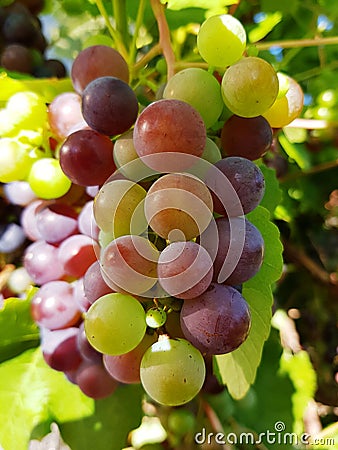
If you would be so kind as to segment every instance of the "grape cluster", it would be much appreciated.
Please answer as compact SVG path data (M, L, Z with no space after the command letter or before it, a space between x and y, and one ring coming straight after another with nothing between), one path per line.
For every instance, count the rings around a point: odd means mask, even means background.
M270 64L258 57L243 56L246 44L245 31L239 21L228 15L210 17L201 27L197 41L198 50L206 62L225 74L219 82L212 72L190 67L177 73L166 84L161 98L140 107L138 99L129 82L129 66L116 50L100 44L81 51L73 63L71 74L74 91L57 95L45 109L37 95L27 92L13 95L2 112L10 115L20 94L27 104L20 117L13 119L0 144L0 180L12 188L12 203L17 191L13 183L21 183L29 193L20 219L25 235L32 241L24 253L24 270L38 288L31 305L32 316L41 329L42 349L45 360L53 369L62 371L88 395L96 399L111 394L119 383L141 383L150 398L161 404L174 406L189 403L202 389L213 391L219 387L212 372L212 357L236 350L246 339L250 331L251 317L250 307L242 294L242 285L259 271L264 258L264 241L260 231L246 217L259 205L265 192L264 174L254 161L264 155L271 144L273 126L284 126L269 122L271 117L294 118L295 102L287 102L294 83L289 80L287 88L281 91L279 77ZM26 132L32 118L32 113L47 136L51 154L43 153L42 141ZM224 46L212 46L214 32L224 37ZM20 130L26 130L24 140L20 139Z
M46 58L45 54L48 44L42 30L41 22L38 15L43 9L45 3L44 0L16 0L8 6L0 7L0 65L7 70L26 74L30 74L36 77L54 77L61 78L66 76L66 70L64 65L60 60Z

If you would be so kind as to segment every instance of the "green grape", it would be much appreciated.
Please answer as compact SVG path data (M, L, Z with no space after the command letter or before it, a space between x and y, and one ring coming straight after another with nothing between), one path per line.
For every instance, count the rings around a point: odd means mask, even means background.
M213 140L208 137L207 136L206 143L206 144L203 152L201 156L201 158L209 162L209 163L213 164L222 159L221 151L217 145Z
M137 181L143 178L152 173L148 166L146 166L136 152L133 139L133 132L134 131L130 130L118 137L115 142L113 155L115 164L121 174L122 174L131 180Z
M140 372L141 382L147 394L157 402L164 405L175 406L187 403L197 395L203 385L205 378L205 364L202 355L191 343L184 339L170 339L164 335L160 340L152 345L145 353L141 362Z
M43 158L36 161L32 166L28 176L28 181L32 190L37 196L43 199L53 199L58 198L67 193L71 186L71 182L63 172L57 159L51 158Z
M110 355L119 355L124 354L134 349L142 340L145 334L146 329L145 312L140 302L131 295L119 293L111 293L101 297L92 304L85 316L85 330L87 338L91 345L97 350L102 353Z
M47 119L47 110L44 98L33 92L27 91L19 92L11 96L6 105L6 110L16 127L22 129L31 129L35 130L46 125Z
M146 322L149 327L154 328L158 328L164 325L166 321L166 313L163 309L159 308L150 308L146 313Z
M338 104L338 91L333 89L328 89L323 91L317 96L316 101L318 105L330 108Z
M105 232L101 230L99 232L98 240L101 247L101 249L103 249L114 240L114 234L110 232Z
M25 179L32 164L32 160L29 154L27 147L17 140L10 138L2 138L0 141L0 182L4 183L8 183L12 181L22 180Z
M210 128L217 120L222 112L223 108L223 102L221 92L220 84L212 74L200 68L187 68L177 73L167 81L163 94L163 98L170 99L176 99L184 101L194 107L200 114L205 124L206 128Z
M272 66L266 61L261 58L255 57L246 57L241 60L227 69L222 79L222 89L223 99L227 107L235 114L242 117L254 117L261 115L271 107L275 101L278 95L279 83L277 75Z
M5 183L25 179L28 173L32 163L27 146L12 138L2 138L0 141L0 182Z
M168 429L173 433L179 436L183 436L188 433L193 431L195 426L196 420L194 414L190 410L184 409L173 409L168 416Z
M292 78L285 75L283 76L288 78L288 87L287 91L284 96L278 97L271 107L263 114L262 114L269 123L272 128L282 128L290 123L299 116L303 108L304 96L302 89L298 83Z
M226 67L238 61L242 57L246 44L246 33L244 28L240 21L232 16L227 14L210 16L201 26L197 36L197 47L199 52L202 57L209 65L217 67Z
M147 193L145 189L136 183L132 181L124 179L116 179L103 185L96 197L94 203L94 214L97 224L102 231L113 233L115 238L125 235L132 234L138 235L147 229L147 223L144 214L143 203Z

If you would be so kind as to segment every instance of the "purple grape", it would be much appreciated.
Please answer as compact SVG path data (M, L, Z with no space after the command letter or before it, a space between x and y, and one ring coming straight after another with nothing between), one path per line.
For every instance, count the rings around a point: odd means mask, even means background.
M188 340L205 355L212 355L223 354L231 352L237 348L244 342L248 335L251 323L249 306L240 293L232 287L214 283L212 283L206 292L193 300L184 302L181 311L181 324L182 330L187 340Z
M264 249L264 240L259 230L250 222L245 218L239 218L235 217L230 219L224 217L220 217L215 220L218 234L218 239L204 239L203 233L199 240L204 243L203 245L209 253L212 258L215 254L214 265L214 274L213 281L233 286L239 285L253 277L259 270L262 264ZM245 234L242 242L233 235L235 231L241 235ZM234 252L232 257L229 256L230 243ZM205 233L207 235L209 230L207 229Z
M5 197L10 203L15 205L26 206L33 201L38 199L30 187L29 183L25 181L13 181L15 182L8 183L4 185L4 193Z
M98 243L88 236L80 234L76 234L69 237L62 242L59 248L58 256L64 268L66 274L78 278L83 276L91 264L97 260L99 253L99 247Z
M258 206L263 197L265 189L265 183L263 173L256 164L246 158L238 157L226 157L214 164L215 169L210 170L210 174L207 178L207 184L211 189L215 212L221 215L235 216L249 213ZM219 197L229 191L229 185L225 182L226 180L221 176L223 173L233 187L235 192L228 194L238 198L242 207L242 213L238 207L233 210L225 207Z
M35 200L24 208L21 215L21 225L26 235L29 239L33 241L42 240L41 234L37 226L37 215L38 211L49 204L49 202L41 200Z
M64 281L52 281L43 285L34 296L31 303L31 314L36 323L45 328L52 330L61 329L76 325L80 319L82 311L80 309L73 295L73 288L71 284Z
M79 53L72 64L71 75L71 79L75 90L81 94L86 86L95 79L105 76L113 76L122 80L128 83L129 79L129 70L128 65L119 52L113 48L105 45L95 45L86 48Z
M84 327L84 322L82 322L79 328L79 331L77 335L77 345L80 353L83 359L90 362L95 363L102 363L102 354L97 351L89 342L86 335Z
M102 277L101 269L99 261L95 261L87 270L85 274L83 279L84 291L86 297L91 304L95 302L99 298L103 296L112 292L112 290L105 282Z
M26 236L24 230L17 223L11 223L7 225L2 229L0 227L0 253L7 253L5 254L11 253L15 251L25 242Z
M83 278L84 277L81 277L73 282L72 284L73 288L73 295L76 302L79 308L82 312L86 312L89 308L91 304L90 303L85 295L84 289Z
M66 204L56 203L48 205L37 212L36 219L37 228L42 238L49 243L58 244L68 237L78 232L77 225L77 214L75 210Z
M60 148L60 164L63 171L73 183L84 186L102 185L116 169L113 157L113 144L108 137L93 130L84 129L75 132L69 135Z
M80 232L85 235L88 236L97 241L99 234L99 229L97 225L94 217L93 208L94 201L91 200L85 204L82 208L80 213L78 217L78 227Z
M64 267L58 256L59 254L58 248L42 240L38 240L27 247L24 254L24 261L23 259L24 266L30 276L33 280L35 284L41 285L50 281L58 280L64 276Z
M90 397L94 399L98 399L107 397L113 393L116 389L119 384L116 380L109 375L102 363L100 364L88 362L84 362L79 368L77 372L76 378L76 382L83 393Z
M84 90L82 96L82 110L83 116L88 125L94 130L105 135L116 135L124 133L133 125L136 120L138 112L138 101L134 92L127 83L116 77L106 76L95 79L88 84Z
M268 150L272 143L272 130L270 125L264 117L260 116L247 118L233 115L225 122L221 132L221 146L226 155L243 157L252 160L252 161L261 158Z
M79 329L75 327L65 329L52 331L44 329L41 330L41 347L44 359L49 366L55 370L62 371L72 371L77 369L80 365L82 361L82 358L77 345L77 336L79 332Z

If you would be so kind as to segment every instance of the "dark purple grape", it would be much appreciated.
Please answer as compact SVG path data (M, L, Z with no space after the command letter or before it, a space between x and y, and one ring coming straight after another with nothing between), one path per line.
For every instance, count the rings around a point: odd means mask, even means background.
M51 78L49 77L64 78L66 75L66 69L64 65L61 61L54 59L44 60L43 64L35 68L34 72L34 76L38 78Z
M4 38L6 42L11 43L21 43L27 45L29 45L37 33L39 29L38 23L36 19L31 15L24 12L13 12L8 15L3 25L2 29L2 33Z
M225 390L225 386L220 383L213 371L213 357L206 357L205 359L206 371L206 375L204 383L202 387L202 392L203 392L210 395L216 395L224 391Z
M238 156L246 158L250 160L255 160L263 156L271 146L273 137L271 128L268 122L264 117L260 116L249 118L241 117L234 115L225 122L221 132L221 146L225 156Z
M188 340L205 355L212 355L223 354L231 352L237 348L244 342L248 335L250 327L251 319L249 307L246 301L238 291L232 287L214 283L212 283L206 292L193 300L183 302L181 313L181 324L182 330L187 340Z
M124 133L133 125L136 120L138 112L138 101L134 92L127 83L117 78L109 76L105 76L96 79L90 82L83 91L82 98L82 111L84 119L90 127L100 133L107 135L116 135Z
M22 45L18 44L9 44L3 51L1 58L1 66L10 71L14 71L24 73L31 73L33 68L33 57L31 51L26 47Z
M248 213L257 207L262 199L265 191L265 183L263 174L259 167L254 163L246 158L238 157L227 157L215 163L207 178L207 184L211 190L214 206L214 211L220 215L237 216ZM230 204L236 205L232 208L227 208L220 199L224 194L230 200ZM229 191L229 181L233 188L235 192ZM242 209L237 206L237 201L240 202ZM221 175L225 175L226 179Z
M43 9L45 5L45 0L19 0L19 2L26 6L33 15L36 15L40 13Z
M73 183L85 186L94 186L103 184L109 176L113 174L116 169L113 157L113 144L108 137L93 130L80 130L70 134L63 144L60 150L60 164L63 171Z
M217 227L218 237L210 240L204 238L201 234L200 241L205 243L203 245L212 257L215 255L214 264L214 272L213 281L233 286L240 285L254 276L259 270L263 261L264 241L260 231L250 222L245 218L232 218L218 217L215 222ZM234 236L235 232L244 237L243 241ZM233 253L233 257L229 254L230 242ZM205 233L208 233L208 228Z
M88 84L95 79L106 76L112 76L120 79L127 83L129 82L129 69L127 63L118 51L113 48L103 45L95 45L86 48L79 53L72 64L71 77L74 88L80 95Z
M69 371L76 370L80 365L82 361L82 358L77 345L77 341L78 327L66 328L68 329L49 331L51 330L42 330L41 335L41 347L44 359L49 366L55 370L62 371Z
M115 379L110 376L102 364L95 364L88 362L84 362L79 368L77 372L76 378L76 382L83 393L90 397L94 399L98 399L107 397L113 393L116 389L119 384Z
M80 353L83 359L92 363L102 363L102 354L97 351L89 342L86 336L85 330L84 327L84 322L82 322L79 328L79 331L77 335L77 345Z

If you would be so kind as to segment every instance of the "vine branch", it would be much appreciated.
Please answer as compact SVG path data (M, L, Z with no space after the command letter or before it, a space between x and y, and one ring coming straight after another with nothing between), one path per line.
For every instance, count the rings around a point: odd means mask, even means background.
M171 43L170 32L168 24L165 15L165 5L161 4L159 0L150 0L152 9L158 25L159 33L159 42L161 46L163 53L165 59L167 64L167 79L170 79L174 75L175 57L172 47Z
M316 46L329 45L338 45L338 35L333 37L324 37L308 39L285 40L281 41L277 41L263 42L255 44L255 47L259 50L267 50L273 47L280 47L285 49L288 48L295 48Z
M326 270L321 267L307 255L304 251L299 248L295 246L287 240L283 240L284 252L286 258L290 260L299 266L301 266L307 270L311 275L315 279L321 283L327 285L335 285L334 279L330 275Z

